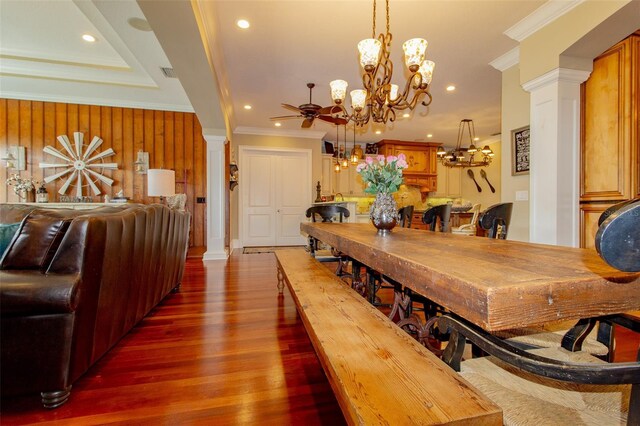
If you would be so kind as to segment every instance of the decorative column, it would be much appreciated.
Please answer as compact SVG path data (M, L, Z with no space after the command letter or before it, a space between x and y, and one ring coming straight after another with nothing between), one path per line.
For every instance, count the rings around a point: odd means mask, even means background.
M226 136L202 134L207 144L206 156L207 164L207 197L206 212L207 234L207 250L203 256L203 260L225 260L229 257L225 247L225 202L224 198L225 194L225 178L224 174L225 166L225 153L224 146L226 142Z
M590 72L558 68L524 84L523 88L530 93L530 128L531 132L530 145L530 242L579 247L579 187L580 165L579 161L580 139L580 84L589 77Z

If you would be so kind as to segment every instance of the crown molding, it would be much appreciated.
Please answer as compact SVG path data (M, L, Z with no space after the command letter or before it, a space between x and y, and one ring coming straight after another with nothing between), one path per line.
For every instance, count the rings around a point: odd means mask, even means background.
M504 34L514 40L520 42L574 8L586 0L549 0L533 12L505 31Z
M560 82L580 84L587 80L591 72L587 71L576 70L561 68L557 68L523 84L522 86L525 91L530 92L552 83Z
M518 64L519 62L519 46L512 49L489 63L492 67L502 72Z
M303 130L274 129L240 126L235 128L233 133L237 134L258 135L269 136L294 137L299 138L322 140L326 134L326 132L319 131Z
M176 104L167 104L143 102L115 99L109 99L93 97L88 98L76 96L44 95L39 95L31 93L10 91L2 90L2 98L11 99L63 103L115 107L140 109L157 110L177 112L194 113L193 107Z

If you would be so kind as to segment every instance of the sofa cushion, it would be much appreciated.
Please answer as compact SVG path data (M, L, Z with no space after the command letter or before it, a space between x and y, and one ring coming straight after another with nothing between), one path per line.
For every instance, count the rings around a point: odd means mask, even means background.
M41 213L34 211L24 218L17 232L17 236L11 242L0 264L0 269L39 270L44 273L57 250L72 219L66 216L65 213L53 215L49 212Z
M16 223L10 224L0 224L0 259L12 240L18 229L20 225L20 222Z

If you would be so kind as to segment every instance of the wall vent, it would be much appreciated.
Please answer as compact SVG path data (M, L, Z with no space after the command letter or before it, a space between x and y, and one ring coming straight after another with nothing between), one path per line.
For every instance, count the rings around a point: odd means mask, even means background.
M170 78L177 78L177 76L175 73L173 68L169 67L161 67L161 70L165 77Z

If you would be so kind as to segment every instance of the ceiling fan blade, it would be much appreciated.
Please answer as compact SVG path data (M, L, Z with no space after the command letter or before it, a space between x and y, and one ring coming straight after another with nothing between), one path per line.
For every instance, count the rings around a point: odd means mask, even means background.
M348 120L345 119L340 117L335 117L319 115L317 118L324 121L339 125L344 125L348 123Z
M316 111L320 114L336 114L342 112L342 108L340 106L334 105L332 106L324 107Z
M287 115L289 116L285 116L271 117L270 120L288 119L298 118L302 118L305 116L301 115Z
M299 108L292 105L283 103L284 104L281 104L283 108L289 109L293 111L300 112L301 110Z
M306 118L302 123L301 127L303 128L307 128L311 127L312 123L313 123L313 119Z

